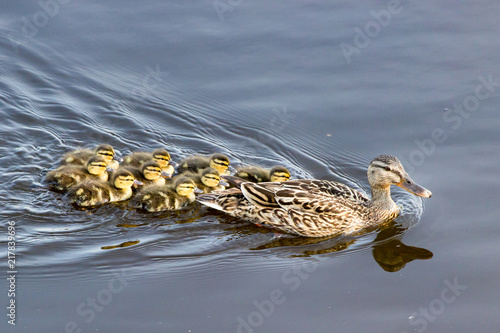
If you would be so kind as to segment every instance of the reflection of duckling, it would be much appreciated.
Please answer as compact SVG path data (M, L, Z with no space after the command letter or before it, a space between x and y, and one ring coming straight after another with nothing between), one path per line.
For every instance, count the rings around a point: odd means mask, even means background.
M139 167L148 161L153 160L159 163L163 171L171 175L175 172L173 163L174 164L171 160L170 154L164 149L157 149L151 153L149 152L135 152L125 157L122 165L126 166Z
M182 208L195 200L195 196L194 192L196 188L194 182L187 177L179 177L173 184L158 186L149 186L143 189L133 201L133 206L149 212L156 212L170 210L177 210Z
M107 144L102 144L93 149L79 149L66 153L63 157L61 161L61 165L84 165L89 158L96 155L101 156L105 159L108 166L114 170L118 169L119 163L122 159L115 155L115 152L112 146Z
M169 177L170 175L163 172L162 171L159 163L151 160L152 161L147 162L143 164L142 168L126 167L121 167L131 172L137 180L141 181L145 186L150 185L165 185L165 177Z
M110 202L120 201L129 199L132 195L132 184L141 182L135 181L133 174L129 170L119 169L112 176L109 182L89 181L73 186L70 190L69 194L71 198L71 202L79 206L92 206L104 204Z
M93 156L86 162L85 166L73 165L63 165L56 169L49 172L46 177L47 182L51 184L53 188L59 191L64 191L68 189L72 186L87 180L108 181L108 173L106 172L107 166L105 159L101 156Z
M266 169L256 166L247 166L243 167L237 168L236 176L245 180L256 183L263 182L275 182L288 181L290 178L290 173L288 169L282 166L276 166L271 169Z
M182 174L180 177L184 176L189 178L193 180L197 188L204 193L210 193L215 190L225 190L225 188L228 184L223 180L221 180L219 172L214 168L209 167L201 170L198 174L186 172Z
M226 155L217 153L210 156L191 156L180 161L179 163L178 172L180 173L188 171L196 173L205 168L210 167L215 168L221 175L225 174L230 164L229 159Z

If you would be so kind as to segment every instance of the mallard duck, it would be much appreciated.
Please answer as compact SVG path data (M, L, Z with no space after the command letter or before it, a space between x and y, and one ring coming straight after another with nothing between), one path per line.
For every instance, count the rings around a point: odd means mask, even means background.
M195 201L195 183L189 177L179 177L171 184L159 186L154 185L144 188L133 200L132 205L137 208L150 212L157 212L171 210L178 210Z
M229 181L235 184L238 188L201 195L196 199L201 203L229 214L233 216L242 218L258 224L301 236L318 237L336 234L348 234L393 219L399 215L399 207L395 204L390 195L390 185L396 185L418 196L427 198L431 197L431 192L415 183L405 171L399 160L394 156L382 155L375 158L368 167L368 181L371 187L372 194L371 198L360 192L338 182L323 180L294 180L282 182L253 183L244 181L234 176L223 176Z
M176 177L187 177L193 180L198 190L200 190L199 193L210 193L216 190L224 190L228 185L225 181L221 179L219 172L214 168L209 167L199 171L198 173L194 173L186 172Z
M85 165L88 159L96 155L101 156L105 159L108 166L114 170L117 170L122 159L116 155L114 150L112 146L107 144L101 144L92 150L90 149L79 149L66 153L63 157L60 164L63 165Z
M288 169L282 166L276 166L271 169L265 169L261 167L257 166L245 166L236 168L235 176L251 182L257 183L264 182L275 182L288 181L290 178L290 173Z
M210 156L201 156L195 155L184 159L179 162L178 171L179 173L188 172L198 173L202 169L209 167L215 168L221 175L225 174L228 169L230 163L228 157L223 154L217 153Z
M143 164L141 168L123 166L119 167L129 171L133 174L136 179L142 182L144 186L155 185L164 185L166 181L166 178L170 178L171 175L164 172L161 168L159 163L155 161L151 160Z
M135 152L125 157L122 165L125 166L140 167L146 162L153 160L159 163L162 171L171 175L175 172L174 166L175 168L176 164L171 159L170 155L167 150L163 149L157 149L151 153L149 152Z
M132 195L132 184L142 184L135 179L133 175L130 171L123 169L118 169L112 176L108 182L96 181L88 181L71 187L69 191L69 195L72 203L82 207L99 205L111 202L115 202L129 199Z
M85 166L73 165L64 165L47 173L46 180L53 188L59 191L64 191L77 184L89 180L108 181L108 172L109 170L105 159L101 156L96 155L91 157L86 163Z

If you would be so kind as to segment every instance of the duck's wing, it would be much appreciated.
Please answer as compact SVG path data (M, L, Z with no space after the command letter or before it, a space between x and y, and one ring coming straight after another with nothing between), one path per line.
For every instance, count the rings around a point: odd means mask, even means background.
M357 203L350 199L337 194L332 194L317 190L306 190L296 187L290 187L282 183L262 183L258 184L252 183L243 183L241 187L241 192L250 203L259 208L281 208L285 210L297 210L305 213L329 215L343 215L347 210L352 210Z
M325 180L289 180L291 181L279 182L273 182L261 183L258 185L268 190L277 193L278 191L285 190L296 192L304 192L316 195L329 197L332 198L341 198L353 201L357 203L365 203L369 201L369 198L364 194L344 184L338 182Z

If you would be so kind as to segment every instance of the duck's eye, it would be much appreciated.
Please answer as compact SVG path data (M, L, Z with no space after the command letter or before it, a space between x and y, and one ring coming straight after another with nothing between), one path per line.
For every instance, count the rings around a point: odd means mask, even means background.
M392 170L388 167L384 167L385 171L390 171Z

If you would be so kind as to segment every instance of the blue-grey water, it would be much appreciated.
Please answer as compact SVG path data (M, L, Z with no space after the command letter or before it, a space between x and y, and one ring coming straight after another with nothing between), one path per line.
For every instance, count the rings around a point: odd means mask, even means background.
M500 80L499 1L357 1L353 2L212 0L202 1L119 1L35 0L2 2L0 14L0 206L1 332L495 332L500 329L499 250ZM191 154L226 153L234 164L286 165L294 178L334 179L369 193L365 167L379 153L398 156L413 179L433 192L432 198L423 200L393 188L393 196L404 209L395 223L352 236L315 240L281 235L195 204L179 213L147 214L135 211L124 203L83 210L74 209L62 195L40 188L45 174L56 166L61 155L78 146L92 147L101 142L112 144L121 156L135 150L169 149L174 161ZM15 295L9 292L8 225L15 225ZM14 318L7 307L15 300Z

